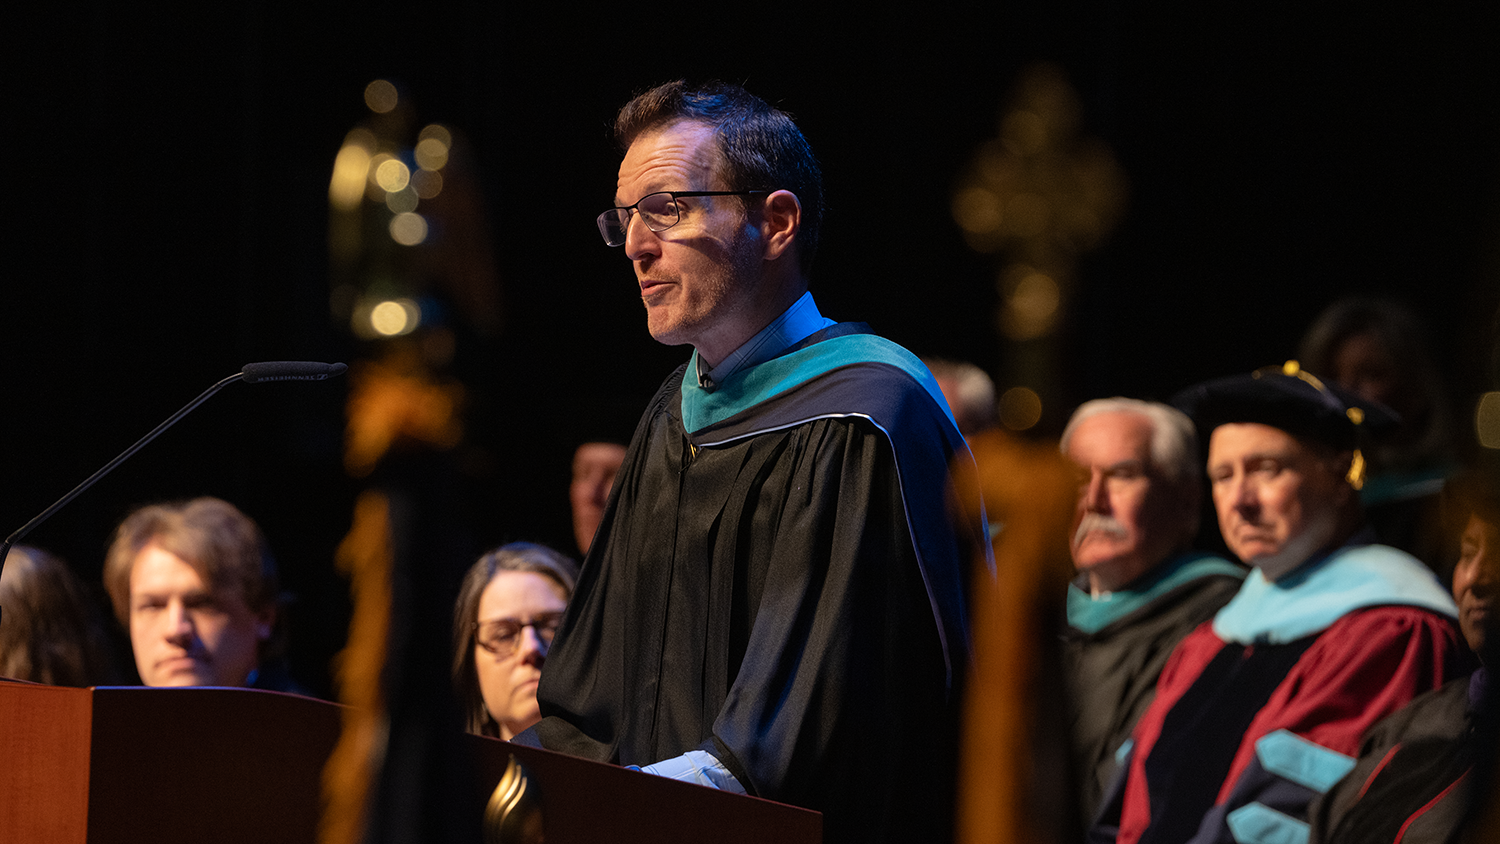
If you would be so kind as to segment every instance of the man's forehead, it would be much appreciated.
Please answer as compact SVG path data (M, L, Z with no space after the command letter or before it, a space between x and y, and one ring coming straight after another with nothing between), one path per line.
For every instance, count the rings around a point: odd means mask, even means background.
M621 445L610 443L586 443L581 445L576 449L573 461L575 469L580 467L618 464L623 458L625 449Z
M660 190L708 189L720 159L712 126L690 121L678 121L643 133L633 140L619 168L616 202L623 205L632 204L646 194Z
M219 591L206 567L184 558L154 542L150 542L139 551L132 565L129 581L131 591L158 595L166 593L188 595L213 594Z
M1151 442L1154 432L1151 420L1142 414L1123 410L1102 412L1080 420L1070 439L1070 451L1075 450L1081 445L1090 453L1112 461L1125 459L1117 455L1135 455L1144 460L1149 460Z
M1217 426L1209 437L1209 463L1264 459L1294 460L1313 455L1311 448L1296 436L1282 429L1259 423L1231 423Z
M1477 512L1470 513L1463 534L1464 539L1481 539L1487 537L1500 537L1500 524L1489 519Z

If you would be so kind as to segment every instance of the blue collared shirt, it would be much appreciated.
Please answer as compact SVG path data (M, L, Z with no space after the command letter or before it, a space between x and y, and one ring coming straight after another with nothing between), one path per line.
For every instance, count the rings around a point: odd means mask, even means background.
M703 371L705 364L702 357L698 357L698 384L704 388L711 390L735 372L771 360L814 333L837 323L822 316L815 304L810 292L805 292L792 306L707 373Z

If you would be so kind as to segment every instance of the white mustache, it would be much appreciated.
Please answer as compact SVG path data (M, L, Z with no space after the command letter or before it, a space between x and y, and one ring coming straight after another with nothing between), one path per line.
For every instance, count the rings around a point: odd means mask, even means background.
M1111 516L1095 513L1085 513L1075 531L1071 544L1076 547L1089 534L1095 532L1103 533L1113 538L1124 539L1128 537L1129 533L1125 526Z

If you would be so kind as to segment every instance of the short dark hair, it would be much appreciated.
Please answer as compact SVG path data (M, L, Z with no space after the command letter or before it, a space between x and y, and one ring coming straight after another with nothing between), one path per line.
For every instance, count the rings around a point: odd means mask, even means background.
M809 273L818 242L824 203L821 168L806 139L788 114L775 108L736 85L711 81L692 88L680 78L636 95L617 115L613 132L623 152L642 134L685 120L711 126L723 164L722 173L728 190L787 190L796 195L801 206L801 224L797 239L799 266L805 276Z

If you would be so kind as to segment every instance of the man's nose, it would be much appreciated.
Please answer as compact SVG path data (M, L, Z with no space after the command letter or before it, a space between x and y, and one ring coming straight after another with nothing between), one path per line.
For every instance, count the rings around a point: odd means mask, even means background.
M1260 502L1256 485L1245 478L1236 478L1227 482L1231 485L1231 499L1234 503L1235 508L1243 512L1253 512L1258 510Z
M1110 502L1106 480L1102 473L1094 471L1090 475L1083 492L1084 506L1088 512L1101 513L1108 513L1110 509Z
M641 218L639 214L631 214L626 226L626 235L624 247L627 256L633 261L637 261L648 255L660 255L660 241L656 233L652 231Z
M183 604L177 601L171 601L166 608L166 624L165 635L169 640L178 641L190 640L193 634L193 627L190 615Z
M1476 591L1493 592L1500 584L1500 571L1496 571L1500 564L1500 549L1483 548L1475 555L1474 564L1473 587Z

